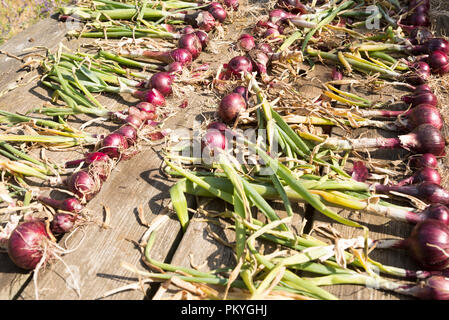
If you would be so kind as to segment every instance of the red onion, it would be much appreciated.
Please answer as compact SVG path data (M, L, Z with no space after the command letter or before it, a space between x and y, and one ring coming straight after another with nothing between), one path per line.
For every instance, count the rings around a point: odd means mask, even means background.
M436 50L429 54L427 61L432 70L432 72L438 74L442 75L449 72L449 59L447 54L446 53L442 51Z
M156 110L156 106L154 104L147 102L140 102L135 106L141 111L142 111L150 113L154 113Z
M272 10L269 14L269 20L274 23L277 24L281 24L289 20L289 22L296 26L301 27L308 28L312 28L316 27L316 24L312 22L309 22L299 15L293 14L280 9L274 9L276 10ZM278 31L281 32L281 30Z
M280 26L277 24L271 21L259 20L256 24L252 31L254 35L262 36L266 30L267 29L272 28L280 30Z
M65 164L66 168L69 168L78 166L83 162L87 165L89 165L97 161L106 161L110 160L109 156L101 152L93 152L91 153L87 153L84 158L76 160L67 161Z
M442 38L431 38L422 44L414 46L412 51L423 54L423 53L427 53L429 54L435 51L441 51L448 55L449 51L449 42L446 40Z
M430 77L431 73L430 66L425 62L421 61L413 64L409 67L410 71L404 74L404 78L406 82L413 84L422 84L426 82Z
M413 11L414 13L427 14L429 10L426 5L419 5L415 7Z
M380 240L376 242L378 247L384 248L389 247L406 249L411 256L418 264L422 269L432 271L439 271L447 269L449 266L449 227L444 223L440 221L432 219L428 219L420 222L414 227L410 235L407 239L392 241Z
M256 70L261 75L263 80L265 81L264 77L267 76L267 69L270 59L267 54L266 54L262 51L257 49L253 49L248 53L251 58L252 61Z
M237 93L241 95L245 100L246 103L248 103L249 93L247 87L243 86L237 86L233 91L233 93Z
M141 112L141 116L142 120L146 121L150 120L154 120L156 117L156 107L154 104L144 101L142 101L136 105L136 108Z
M246 110L246 103L244 98L240 94L236 93L230 93L223 98L219 106L218 113L221 119L225 122L229 122L235 119L242 111Z
M428 15L421 12L415 12L408 16L405 23L411 26L422 27L426 27L430 25L430 23Z
M433 92L432 88L427 84L422 84L415 86L413 94L418 94L424 92Z
M135 127L130 125L125 125L116 130L115 133L116 133L126 138L128 143L128 144L132 144L136 142L137 136L137 131Z
M192 26L188 25L186 26L181 30L181 34L187 34L195 32L195 30Z
M302 1L298 0L278 0L276 6L280 8L283 8L291 12L304 14L305 13L309 12L308 11L305 5L300 2Z
M133 126L137 128L139 128L142 124L142 120L141 118L134 115L128 115L125 119L124 121L125 123Z
M223 5L226 7L231 9L235 11L238 10L239 6L239 1L237 0L223 0Z
M251 73L253 69L253 67L252 63L250 59L244 56L236 56L229 61L226 67L230 72L231 74L240 76L241 72L246 73L248 72Z
M386 138L382 137L374 138L366 138L342 140L337 138L328 138L324 144L331 148L335 148L343 150L364 150L368 148L384 148L388 149L393 148L401 148L410 149L417 153L431 153L437 156L443 155L445 152L445 140L439 130L429 124L422 124L417 127L411 132L407 134L401 135L395 138Z
M159 72L152 75L149 82L150 83L150 87L155 89L159 91L162 95L167 96L171 94L172 92L173 77L167 72Z
M208 151L212 151L218 149L225 150L227 147L227 143L226 138L224 133L216 129L208 129L204 136L203 135L202 141L203 149L207 149Z
M280 33L278 29L272 28L270 28L266 30L263 36L263 37L269 39L267 40L271 40L275 39L282 40L278 37L280 37Z
M209 12L205 11L200 11L185 16L185 21L189 24L206 32L210 31L214 28L217 23L214 17Z
M416 106L425 104L428 105L435 106L438 104L438 100L436 96L436 95L431 92L427 91L422 91L421 93L410 95L405 95L401 97L401 100L408 104L411 104L412 107L416 107Z
M66 211L68 212L77 214L81 212L84 208L84 207L77 198L69 198L61 200L52 199L47 197L39 196L37 199L42 202L56 209Z
M428 9L430 9L430 1L428 0L410 0L408 6L409 9L414 9L415 7L423 5L424 6Z
M169 73L174 75L175 74L181 74L183 71L183 64L179 62L174 62L170 64L169 64L167 68L166 68Z
M426 41L429 39L433 38L433 35L431 31L426 28L416 28L411 30L410 35L409 41L413 44L415 45L424 43Z
M152 104L156 106L164 106L166 105L166 101L163 95L157 90L153 88L153 89L148 90L144 91L135 91L132 95L141 100Z
M449 210L445 205L441 204L432 204L427 207L421 212L415 215L419 217L419 221L422 221L427 219L431 219L440 221L446 224L447 225L449 225Z
M422 200L430 204L440 203L445 205L449 204L449 192L440 186L434 183L428 182L421 182L421 183L409 185L400 186L392 185L375 185L375 191L378 193L388 194L391 191L393 191L412 196Z
M225 132L228 128L228 126L224 123L216 121L215 122L211 122L207 127L207 129L213 129L217 130L221 132Z
M130 106L128 109L128 115L133 116L141 120L142 121L140 122L145 121L146 117L146 112L142 111L138 108L134 106ZM125 121L123 122L127 122L125 117Z
M196 34L194 33L188 33L190 34L186 34L182 35L178 41L178 48L188 50L191 54L193 59L199 58L198 57L202 51L202 45L200 40Z
M238 41L238 45L240 49L245 51L249 51L255 47L255 40L253 36L249 34L242 34L239 39Z
M32 221L30 222L25 222L17 226L13 231L8 241L8 255L15 265L26 270L34 270L43 257L43 254L48 242L51 240L44 222L40 221Z
M175 33L176 31L175 27L173 25L169 24L161 24L162 28L163 27L169 32Z
M209 42L209 37L207 33L201 30L198 30L193 33L199 38L203 50L208 46Z
M156 60L168 64L175 62L179 62L185 65L190 63L193 59L193 55L188 48L179 47L179 48L169 51L154 51L146 50L141 54L146 58ZM183 36L179 39L181 40Z
M289 13L281 9L275 9L269 12L269 21L270 21L276 24L285 20L294 17L298 17L295 15L289 14Z
M397 292L403 294L408 295L424 300L449 300L449 278L445 276L434 275L425 279L417 285L405 285L395 290Z
M259 50L260 50L265 53L268 54L273 52L273 50L270 44L266 43L259 43L256 48Z
M218 5L212 6L208 9L208 11L214 18L216 20L222 23L226 20L227 14L225 9L219 4Z
M435 169L438 167L438 161L434 154L426 153L425 154L419 155L412 155L410 158L409 162L409 166L412 168L418 169L427 167Z
M426 104L422 104L411 109L403 114L405 117L405 121L402 119L395 122L399 127L404 124L408 130L412 130L422 124L429 124L440 130L444 124L440 111L435 107L431 105Z
M402 180L395 184L397 186L407 185L412 184L424 182L430 182L439 185L441 184L441 177L439 173L436 169L426 167L419 170L412 175Z
M204 9L208 10L215 7L222 8L223 8L222 4L218 2L214 1L212 2L210 2L208 6Z
M101 151L106 154L113 159L119 158L123 153L129 146L126 138L120 134L118 133L111 133L103 139Z
M89 173L88 170L81 170L74 173L68 178L67 183L68 189L78 196L84 202L90 201L99 191L101 187L101 180L96 181Z
M53 218L53 219L50 224L50 229L53 234L61 234L69 232L74 228L76 220L77 220L77 216L76 216L72 214L62 213L57 213Z

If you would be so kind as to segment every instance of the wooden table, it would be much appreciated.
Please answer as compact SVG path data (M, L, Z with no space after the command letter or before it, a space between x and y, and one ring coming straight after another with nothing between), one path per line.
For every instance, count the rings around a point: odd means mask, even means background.
M152 257L157 260L190 267L194 264L202 270L208 270L223 266L233 266L235 262L231 249L211 237L210 229L225 241L232 242L232 236L225 234L217 227L202 220L199 212L195 214L185 233L181 231L180 225L175 215L166 209L170 202L168 191L173 182L159 170L162 162L159 152L161 146L146 149L130 160L120 162L98 195L87 205L94 218L102 221L104 214L104 205L110 208L111 214L110 228L103 228L95 224L84 226L84 231L73 234L67 242L69 248L83 242L74 252L64 256L64 260L72 269L81 287L81 297L69 286L71 281L64 265L58 262L40 272L38 280L40 298L52 300L77 299L102 299L106 292L138 281L136 274L122 267L120 263L125 262L141 270L148 270L141 260L142 254L136 245L147 229L139 220L137 208L141 205L146 221L151 222L165 214L168 218L158 229L156 242L152 251ZM9 111L24 112L49 100L49 92L32 79L36 72L27 73L20 70L22 61L2 55L0 59L0 92L19 81L22 85L0 97L1 108ZM61 41L71 49L86 41L65 39L65 24L51 17L38 23L1 46L1 50L20 57L24 48L43 46L55 50ZM0 299L35 299L35 289L31 274L21 271L12 264L6 254L2 253L0 257ZM178 99L189 98L189 107L183 112L179 112L165 124L167 128L190 128L204 117L214 113L219 97L191 91ZM410 226L383 218L370 216L354 216L354 213L342 212L343 216L348 216L369 226L372 238L392 237L406 237L410 231ZM233 56L231 50L226 50L244 29L244 19L236 19L236 26L225 26L226 41L216 41L216 50L221 53L219 62L213 52L203 53L198 63L207 62L216 70L221 61L226 61ZM344 299L407 299L403 297L364 287L346 285L329 288L330 292ZM132 290L121 291L103 299L126 299L131 300L150 299L154 296L164 299L172 297L175 292L161 290L157 284L151 284ZM356 230L333 222L303 206L296 206L297 220L298 225L306 217L309 228L321 223L330 223L345 239L358 235ZM379 251L372 256L383 263L404 267L413 267L413 263L402 253ZM132 99L124 100L109 99L110 107L133 103ZM398 153L384 152L376 156L386 159L398 159ZM68 153L54 153L55 159L62 162L67 159ZM304 89L304 94L314 96L316 92L309 89ZM197 205L193 198L188 198L193 209ZM256 18L256 14L246 21L247 25ZM342 134L335 130L332 135ZM360 133L361 129L353 134Z

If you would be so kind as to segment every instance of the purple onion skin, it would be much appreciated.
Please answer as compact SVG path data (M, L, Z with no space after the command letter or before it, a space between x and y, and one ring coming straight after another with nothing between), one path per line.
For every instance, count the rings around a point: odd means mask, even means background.
M409 83L415 85L425 84L429 79L431 75L431 73L430 66L425 62L421 61L415 63L410 66L411 71L406 73L404 76L404 80Z
M423 54L425 53L430 54L435 51L441 51L448 55L449 51L449 43L446 39L440 38L431 38L426 41L422 44L414 47L414 51L418 53L419 54Z
M242 72L246 73L247 72L252 72L253 68L253 66L252 61L248 58L244 56L236 56L229 61L226 67L229 72L234 75L240 76L241 71Z
M246 103L244 99L240 94L236 93L230 93L223 98L219 106L218 113L221 119L225 122L230 122L234 120L242 111L246 110Z
M431 87L427 84L420 84L422 85L417 85L414 89L413 95L415 95L419 94L423 92L429 92L433 93L433 91Z
M259 43L256 48L259 50L260 50L265 53L268 54L273 52L273 49L270 44L266 43Z
M182 74L183 70L183 64L179 62L173 62L167 66L167 71L171 74L173 75Z
M411 176L404 179L395 184L397 186L401 186L410 184L414 184L424 182L430 182L439 185L441 184L441 177L439 173L436 169L425 167L416 172Z
M428 39L433 38L433 33L429 30L426 28L414 28L410 33L410 37L409 39L412 44L416 45L425 43Z
M75 225L77 218L75 215L63 213L59 213L54 216L54 217L50 224L50 229L53 234L63 234L72 231Z
M406 293L422 300L449 300L449 278L445 276L434 275L427 278L421 283L417 285L411 287L407 287L403 289Z
M220 5L221 6L214 6L208 9L208 11L215 19L221 23L222 23L226 20L227 16L226 10Z
M242 86L237 86L233 91L233 93L237 93L241 95L245 100L246 103L248 103L249 96L249 92L247 88L248 87Z
M215 129L208 129L204 136L202 140L203 149L206 148L210 151L216 150L217 149L222 150L226 150L227 146L227 143L225 135L222 131Z
M422 124L429 124L439 130L444 126L444 122L440 113L438 109L431 105L423 104L415 107L406 112L407 125L406 125L409 130L412 130Z
M449 72L449 59L448 55L444 52L439 50L436 50L431 53L428 57L427 61L432 70L432 72L436 74L443 75Z
M129 115L124 119L124 123L130 125L135 126L133 127L139 128L142 124L143 121L142 120L139 116L133 115Z
M255 40L253 36L248 34L242 34L239 39L238 42L238 47L244 51L249 51L253 49L256 45Z
M136 142L137 138L137 129L133 126L129 125L125 125L116 130L115 133L116 133L126 138L128 143L129 144L133 144Z
M202 45L200 40L196 34L194 33L188 33L190 34L186 34L182 35L178 41L178 48L188 50L191 54L193 59L199 58L198 57L202 51Z
M40 196L39 195L38 200L54 208L76 214L80 213L83 211L84 207L81 203L77 198L69 198L61 200L52 199L47 197Z
M221 132L224 132L228 130L228 126L224 123L223 122L215 121L216 122L211 122L207 127L207 129L213 129L217 130Z
M85 155L85 157L81 159L69 161L65 163L66 168L70 168L79 166L84 161L85 165L89 165L94 162L97 161L105 161L109 160L109 156L101 152L93 152Z
M212 15L212 14L206 11L198 11L200 12L195 12L191 14L186 15L185 20L187 23L206 32L210 32L217 25L217 21L215 19Z
M445 151L445 140L440 131L431 125L429 124L422 124L417 127L412 131L412 135L416 138L416 144L411 147L419 153L430 153L436 156L440 156L444 155Z
M438 204L449 205L449 192L437 184L429 182L422 182L415 184L398 186L394 185L376 185L374 190L378 193L388 194L391 191L393 191L412 196L422 200L430 204Z
M278 0L277 4L275 5L279 8L282 8L290 12L295 13L299 13L303 14L308 12L307 8L302 4L300 0Z
M186 34L195 32L195 30L192 26L188 25L186 26L181 30L181 34Z
M414 12L409 16L407 17L406 22L408 25L418 27L427 27L430 25L429 16L420 12Z
M100 187L94 179L88 172L87 170L81 170L74 173L68 178L67 183L69 190L85 201L90 201L99 191Z
M408 104L411 104L412 107L415 107L419 105L425 104L433 106L437 106L438 102L436 95L431 92L427 91L423 91L419 93L411 95L406 95L401 97L401 100Z
M126 138L120 134L115 132L116 133L113 132L104 138L102 142L103 146L101 150L106 154L113 159L115 159L119 158L122 154L124 150L128 149L128 144Z
M196 36L197 36L200 41L203 50L208 47L209 41L209 37L207 33L201 30L198 30L194 32Z
M440 221L431 219L427 219L418 223L413 229L410 236L406 239L401 241L400 247L406 248L412 257L422 269L432 271L439 271L447 269L449 266L449 227L444 223Z
M412 155L409 161L409 165L410 167L415 169L419 169L427 167L429 168L436 169L438 166L438 161L435 155L428 153L424 153L426 154L418 155Z
M237 0L223 0L223 5L227 8L231 9L235 11L237 11L239 7L239 1Z
M353 165L353 167L351 175L352 179L356 180L357 181L362 182L366 181L369 177L370 175L368 169L365 164L361 161L355 161Z
M38 264L42 260L44 247L50 239L45 223L41 221L32 221L30 222L25 222L17 226L13 231L8 241L8 254L13 263L20 268L27 270L34 270Z
M151 76L149 83L150 83L150 87L155 89L159 91L162 95L167 96L169 96L172 92L173 77L172 77L170 73L166 72L157 72Z
M166 105L166 101L164 95L157 90L153 88L152 89L143 91L138 90L133 93L133 96L144 102L147 102L156 106L164 106Z
M338 69L334 68L333 68L331 72L331 79L334 81L341 80L343 79L343 75Z
M431 204L425 209L421 212L415 215L419 217L419 220L424 220L431 219L440 221L449 226L449 208L444 205L440 204Z

